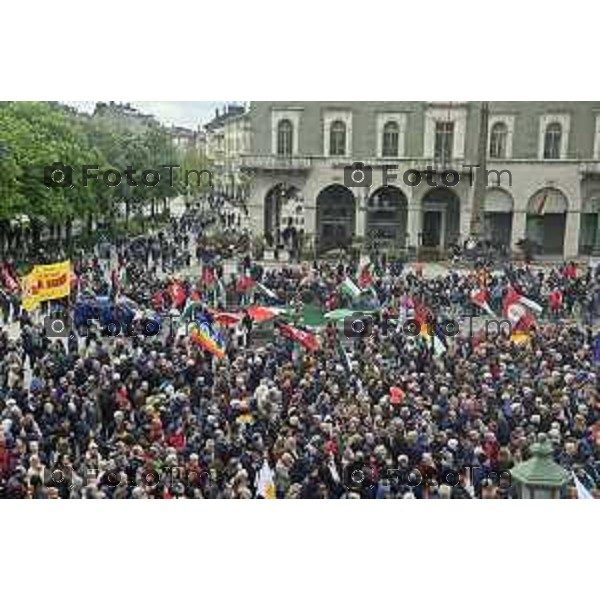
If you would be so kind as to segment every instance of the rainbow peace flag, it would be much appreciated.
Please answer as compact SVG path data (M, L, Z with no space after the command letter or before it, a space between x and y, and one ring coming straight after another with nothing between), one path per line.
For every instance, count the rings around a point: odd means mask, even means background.
M190 337L193 342L205 350L215 355L219 358L225 357L225 343L222 337L206 319L205 317L201 316L190 325Z

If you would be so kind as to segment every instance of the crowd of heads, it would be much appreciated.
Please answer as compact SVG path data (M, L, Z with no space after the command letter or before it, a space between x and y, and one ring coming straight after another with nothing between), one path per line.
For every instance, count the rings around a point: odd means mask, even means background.
M312 353L275 332L262 343L239 342L226 332L227 355L221 360L202 350L185 335L135 336L88 340L49 338L33 317L21 313L19 327L6 323L17 316L9 307L0 336L0 496L12 498L253 498L260 494L257 474L268 464L277 498L509 498L517 495L509 474L512 466L531 457L531 446L543 432L552 445L554 460L579 478L594 495L600 491L599 367L593 326L600 307L599 285L592 271L568 265L550 270L508 266L500 275L487 272L453 272L430 278L413 269L381 259L371 269L377 303L385 308L368 336L347 339L335 322L322 327L320 349ZM401 314L407 297L416 298L442 315L472 310L470 291L485 285L493 308L499 310L508 282L547 309L525 344L517 344L502 331L491 340L460 334L448 342L443 353L434 353L429 345L411 342L401 328L383 328L379 318ZM338 290L345 276L357 277L359 269L352 261L265 269L240 254L240 263L297 313L310 302L326 311L353 305ZM187 250L194 268L192 242L201 232L177 227L138 246L126 242L114 249L120 269L127 268L128 291L142 306L173 277L180 265L172 258ZM98 256L81 262L80 277L97 291L108 292L122 284L111 279L110 271ZM179 276L188 295L202 288L197 275ZM559 289L562 301L550 311L549 296ZM560 494L572 498L574 487L568 483ZM209 260L218 265L219 248Z

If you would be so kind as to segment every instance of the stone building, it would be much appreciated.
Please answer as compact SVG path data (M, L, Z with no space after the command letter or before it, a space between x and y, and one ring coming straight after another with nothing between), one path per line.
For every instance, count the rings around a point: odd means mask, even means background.
M201 130L193 130L185 127L177 126L172 126L168 130L172 138L173 143L176 148L182 150L195 150L199 153L205 155L206 153L206 133Z
M210 160L215 172L216 188L232 197L243 196L247 195L246 183L248 179L240 169L240 156L248 154L250 150L250 123L246 107L241 105L227 105L221 110L216 109L214 118L206 124L204 128L206 137L206 156Z
M249 202L253 230L258 236L270 232L275 238L290 222L291 215L301 216L306 240L320 251L350 243L357 238L373 238L398 248L435 247L442 249L465 240L469 233L477 171L481 102L321 102L252 102L247 118L251 135L248 150L240 159L242 169L251 174L252 182ZM512 248L525 237L538 243L543 255L570 257L600 253L600 102L490 102L487 147L487 189L485 199L485 233L488 238ZM359 161L365 168L351 166Z

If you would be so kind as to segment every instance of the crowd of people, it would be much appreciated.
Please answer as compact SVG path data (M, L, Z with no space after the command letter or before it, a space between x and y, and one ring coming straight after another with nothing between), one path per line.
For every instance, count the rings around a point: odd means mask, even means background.
M368 273L376 310L369 336L348 337L333 321L319 330L320 348L312 353L276 332L262 344L237 343L235 336L227 336L226 357L218 359L173 330L157 336L82 337L74 333L66 339L47 336L41 320L24 312L13 294L3 305L0 338L0 497L11 498L441 498L511 498L517 494L508 474L513 466L530 457L530 447L543 432L554 448L554 460L577 477L592 494L600 497L600 344L594 328L600 314L599 274L572 264L545 270L507 264L503 271L452 271L429 278L418 268L388 261L381 255ZM202 223L175 219L165 231L139 240L124 240L77 261L75 294L87 291L115 298L125 294L143 308L174 308L166 287L177 280L186 301L193 298L212 310L225 310L230 300L243 305L255 300L239 280L259 281L280 303L300 312L309 303L328 311L355 306L339 290L344 279L362 276L358 264L346 261L266 268L254 261L243 246L233 254L239 258L240 274L224 276L221 258L231 247L206 247ZM383 327L385 319L407 317L413 298L430 308L436 319L477 311L470 300L473 289L486 288L491 308L499 313L508 284L545 308L524 345L502 332L492 338L461 333L447 340L442 354L409 338L401 327ZM207 264L223 283L224 294L212 297L205 288L202 275ZM561 490L562 497L575 497L571 482ZM72 310L76 297L62 303L64 312Z

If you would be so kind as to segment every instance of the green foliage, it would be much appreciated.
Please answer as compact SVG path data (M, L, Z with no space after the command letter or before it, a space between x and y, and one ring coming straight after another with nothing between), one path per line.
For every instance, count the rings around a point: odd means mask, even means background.
M115 218L115 206L124 202L129 206L140 207L151 202L176 197L185 191L181 175L182 169L175 170L174 185L169 185L168 170L158 168L164 164L188 164L187 168L207 168L201 157L190 153L181 154L174 146L168 131L156 124L130 129L106 119L97 119L55 103L35 102L0 102L0 220L9 220L21 214L50 223L60 223L89 216ZM112 168L123 174L128 166L137 171L133 181L139 181L143 170L156 169L161 173L160 183L152 188L141 184L135 187L127 186L124 176L120 186L108 187L100 180L90 179L87 186L82 185L80 168L84 165L97 165L100 173ZM55 163L73 166L73 186L52 188L44 184L44 168Z

